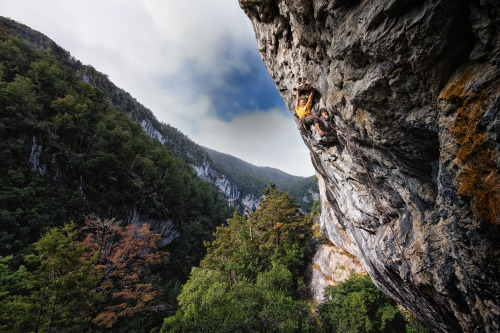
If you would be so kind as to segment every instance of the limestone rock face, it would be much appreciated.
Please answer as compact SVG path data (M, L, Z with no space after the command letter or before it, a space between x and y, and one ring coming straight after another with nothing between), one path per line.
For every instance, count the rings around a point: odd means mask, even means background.
M231 179L217 171L212 164L206 157L202 161L201 165L191 164L191 165L196 172L198 177L212 184L226 197L228 204L242 210L246 209L251 212L255 211L261 198L251 194L243 195L238 187Z
M260 53L286 104L294 116L296 88L314 88L315 107L326 107L331 114L336 140L326 143L317 141L314 134L302 133L320 181L322 205L322 226L331 241L358 257L379 288L411 311L418 309L418 315L427 325L440 332L500 332L500 178L498 172L500 165L500 71L500 2L491 0L450 0L446 1L382 0L238 0L253 24ZM417 303L415 308L412 280L415 284Z
M366 274L358 258L355 257L336 246L323 244L317 244L313 262L311 269L311 282L310 289L313 299L318 303L322 303L324 299L324 291L327 286L335 286L349 278L352 273L357 274L359 273Z

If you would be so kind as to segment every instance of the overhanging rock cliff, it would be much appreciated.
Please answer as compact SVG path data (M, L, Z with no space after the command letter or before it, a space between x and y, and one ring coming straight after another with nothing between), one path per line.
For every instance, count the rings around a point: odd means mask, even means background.
M379 197L411 268L411 272L398 249L388 224L384 219L362 164L355 151L341 138L339 144L318 144L313 137L303 136L320 179L323 212L322 225L330 240L358 257L379 287L410 310L414 311L411 275L415 281L419 316L426 324L440 332L500 332L500 179L499 175L500 115L499 61L500 57L500 3L496 1L434 1L394 0L390 1L300 0L238 0L253 24L260 52L279 91L293 115L296 87L313 87L316 91L314 104L327 108L333 115L332 123L342 135L360 149Z

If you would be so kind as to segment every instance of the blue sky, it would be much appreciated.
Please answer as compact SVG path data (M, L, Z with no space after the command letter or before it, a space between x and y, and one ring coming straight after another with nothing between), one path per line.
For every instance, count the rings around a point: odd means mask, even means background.
M259 166L275 167L294 175L309 176L314 174L308 151L304 145L291 115L277 91L260 57L251 24L235 0L14 0L0 0L0 15L11 18L45 34L83 63L90 65L106 75L118 86L126 91L151 110L160 121L176 127L197 143L234 156Z
M179 92L189 86L192 91L202 95L210 96L214 103L212 111L218 119L230 122L236 117L245 113L250 113L255 110L263 110L273 108L278 108L288 115L285 103L276 90L275 85L270 76L258 52L256 51L246 51L242 58L246 64L246 68L233 67L232 70L220 73L215 81L213 73L203 74L202 71L194 71L190 69L197 65L191 63L185 66L181 73L170 76L159 78L163 81L158 83L171 90ZM233 60L230 55L224 55L223 59L230 63L232 62L227 60ZM235 62L240 59L234 59Z

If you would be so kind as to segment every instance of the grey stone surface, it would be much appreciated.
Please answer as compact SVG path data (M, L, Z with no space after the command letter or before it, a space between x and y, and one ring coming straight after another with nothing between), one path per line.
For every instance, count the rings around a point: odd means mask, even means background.
M260 53L284 101L294 115L295 89L306 87L315 88L315 105L326 107L332 115L332 124L338 132L339 142L319 142L314 134L301 133L308 148L320 182L323 211L321 218L322 227L332 242L358 257L377 285L387 294L415 313L412 278L416 287L418 316L429 326L439 332L500 332L500 179L498 173L500 162L498 120L500 37L500 3L496 1L455 1L373 0L369 1L283 0L238 0L253 25ZM405 259L397 247L396 238L400 243ZM364 165L373 181L373 190ZM389 223L385 220L382 208L387 214Z
M335 286L349 278L353 274L367 274L360 262L359 259L337 247L338 246L323 244L316 245L316 250L311 268L310 290L313 298L318 304L324 302L324 292L326 287L331 286Z

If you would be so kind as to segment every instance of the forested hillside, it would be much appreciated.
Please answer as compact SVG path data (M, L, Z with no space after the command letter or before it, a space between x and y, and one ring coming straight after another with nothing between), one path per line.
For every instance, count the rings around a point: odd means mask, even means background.
M110 104L103 91L82 81L77 72L84 67L54 43L41 48L20 37L15 30L10 29L11 21L1 19L0 31L0 255L8 257L2 259L2 278L11 282L2 281L2 307L1 330L14 325L21 325L15 331L50 331L60 327L70 328L74 320L92 327L111 326L125 331L154 326L174 305L179 286L187 277L190 267L197 264L206 251L203 242L211 240L215 227L223 223L232 211L225 199L213 186L198 178L191 167L168 151L163 144L147 135L139 124ZM124 293L135 288L145 294L142 300L131 298ZM150 237L151 242L136 242L142 223L147 225L143 239ZM69 283L64 300L58 290L62 281ZM154 249L161 246L164 253L148 260L144 253L156 254ZM82 290L76 288L68 274L78 281L81 275ZM128 281L122 271L113 271L116 267L133 272ZM128 262L115 262L121 254L129 258ZM85 238L89 243L86 247L79 245ZM35 321L28 313L39 313ZM145 313L140 322L136 313ZM95 305L92 311L88 310L89 302ZM125 239L130 248L122 248ZM67 249L68 253L60 253L57 249ZM100 232L102 237L91 238Z
M228 180L239 196L235 198L225 192L226 198L236 202L238 207L243 210L242 198L248 197L258 200L260 196L260 192L271 180L285 190L289 192L306 211L311 211L312 203L317 196L318 190L316 181L312 176L307 178L288 175L278 170L269 173L270 168L260 168L241 161L228 155L218 153L214 151L210 154L202 147L191 140L187 136L170 125L159 122L150 110L145 107L128 93L111 82L105 74L99 72L91 66L84 65L70 56L68 52L58 46L46 36L23 25L4 18L0 17L3 26L9 29L9 32L27 41L40 48L51 52L59 62L70 68L81 80L102 91L104 95L104 100L115 109L124 113L143 127L148 135L156 138L170 150L174 156L199 169L208 165L211 169L216 170L217 174L209 177L205 174L197 174L217 187L217 182L221 177ZM234 163L228 165L227 162Z

